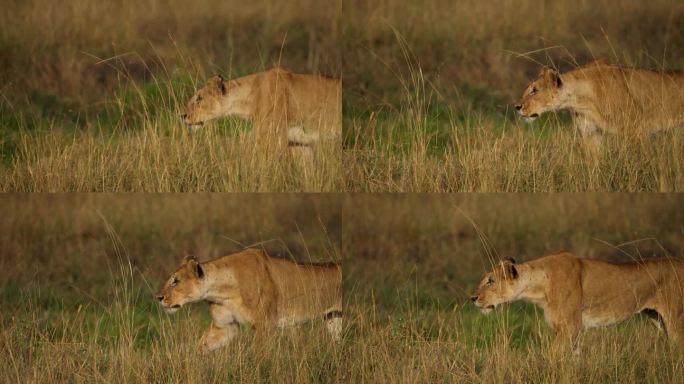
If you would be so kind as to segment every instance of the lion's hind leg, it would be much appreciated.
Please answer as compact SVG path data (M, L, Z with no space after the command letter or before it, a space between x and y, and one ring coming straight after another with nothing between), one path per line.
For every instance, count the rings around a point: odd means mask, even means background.
M324 315L324 320L328 331L332 337L334 341L339 341L341 338L343 322L343 316L342 311L334 310L329 312Z
M667 329L666 329L663 317L654 309L647 308L638 313L647 317L656 327L659 331L664 332L667 336Z
M680 347L684 347L684 314L681 308L673 308L675 309L664 310L660 310L657 312L661 315L665 330L668 337L673 343Z

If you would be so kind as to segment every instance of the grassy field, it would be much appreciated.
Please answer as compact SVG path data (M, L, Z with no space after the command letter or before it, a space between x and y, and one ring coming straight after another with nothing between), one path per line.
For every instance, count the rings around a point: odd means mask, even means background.
M347 195L343 208L343 253L345 260L345 298L349 322L350 355L358 358L349 366L349 377L355 382L425 383L432 382L572 383L579 382L677 382L684 372L684 356L671 349L664 335L643 318L635 318L612 328L591 330L584 334L580 358L552 359L549 352L551 335L545 325L541 311L526 303L515 303L498 309L488 316L481 315L468 300L485 271L501 258L511 256L520 262L564 249L586 257L615 261L658 256L681 257L684 246L684 197L676 195L578 194L493 195L489 194L410 195Z
M678 195L626 194L485 195L252 195L180 194L174 195L40 194L4 196L0 224L0 267L7 277L0 282L0 301L4 309L0 318L0 348L8 366L0 374L0 382L226 382L441 382L450 381L473 382L670 382L682 376L683 358L671 351L663 335L639 317L617 327L585 333L581 358L555 361L546 354L550 336L538 311L526 304L509 305L484 318L466 301L482 274L498 257L513 256L521 262L562 248L589 257L611 260L658 256L680 256L683 248L684 197ZM203 305L194 305L171 317L160 311L152 295L187 251L204 260L240 249L243 245L262 244L269 252L309 260L345 260L345 341L339 348L326 342L328 335L320 322L286 332L271 343L255 344L253 331L245 327L235 344L205 358L196 353L196 342L210 319Z
M516 117L512 106L544 64L566 71L599 57L624 66L684 71L684 4L671 0L641 1L635 0L573 1L502 1L498 2L433 0L409 3L391 0L380 2L354 2L355 6L345 7L343 35L346 115L344 151L346 190L359 191L684 191L684 132L680 129L646 138L609 137L596 166L590 162L568 112L551 115L528 125Z
M45 0L10 1L0 19L0 189L7 191L615 191L684 191L684 135L680 129L646 138L609 137L597 165L590 163L568 113L554 114L527 126L514 116L510 106L542 64L566 70L600 56L621 65L663 69L684 69L684 6L673 0L537 1L530 0L497 2L431 0L423 2L361 1L326 3L304 0L284 3L271 0L256 0L247 7L236 1L205 0L197 3L122 0L115 3L76 0L61 6ZM344 77L344 151L334 145L319 150L317 171L305 178L286 156L266 154L253 145L250 124L230 118L190 137L177 116L193 90L214 72L234 77L270 67L277 62L295 71Z
M310 0L284 3L271 0L255 0L245 7L243 2L210 0L190 3L180 1L160 2L155 0L104 2L77 0L62 5L46 0L6 1L0 23L0 190L12 191L339 191L342 185L339 145L317 151L317 171L304 178L288 156L266 154L253 144L250 124L232 118L215 124L190 137L180 119L180 111L197 87L213 74L220 73L228 78L266 69L277 63L297 72L340 76L339 21L341 4L321 4Z
M196 254L201 261L239 250L244 246L261 243L269 252L304 261L340 261L340 198L333 195L155 195L68 194L64 195L7 195L1 202L0 266L5 276L0 283L0 303L3 309L0 319L0 351L4 362L0 377L2 383L91 382L339 382L345 377L343 347L332 344L322 321L287 331L271 342L254 344L254 331L246 327L234 344L208 356L200 356L196 345L210 318L206 305L191 305L171 317L162 312L153 296L187 251Z

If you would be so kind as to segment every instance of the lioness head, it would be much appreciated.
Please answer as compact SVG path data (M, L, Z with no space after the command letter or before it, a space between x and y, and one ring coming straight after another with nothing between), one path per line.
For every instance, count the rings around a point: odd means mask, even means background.
M559 72L545 66L541 71L537 79L527 86L520 101L515 107L519 114L524 117L527 122L532 122L543 113L559 109L562 103L561 96L561 91L563 84Z
M204 278L204 272L202 267L194 257L189 256L184 258L183 263L180 268L173 272L167 280L163 288L157 293L156 297L165 311L170 314L176 311L186 304L201 300L206 290L206 282Z
M471 301L486 314L488 313L498 305L514 300L519 295L523 288L513 259L508 259L503 261L492 271L485 275L478 286L476 293L471 297Z
M187 126L192 130L202 126L206 122L219 117L223 115L224 108L222 102L228 91L227 85L224 78L220 74L210 78L204 86L196 91L187 104L181 116Z

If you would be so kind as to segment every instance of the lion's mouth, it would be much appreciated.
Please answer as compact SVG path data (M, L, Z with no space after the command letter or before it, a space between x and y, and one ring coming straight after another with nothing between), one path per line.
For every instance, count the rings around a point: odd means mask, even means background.
M528 116L523 116L526 123L531 123L537 119L539 115L537 114L533 114Z
M495 305L491 305L481 306L478 305L479 309L480 309L481 313L486 315L493 311L495 309Z
M519 110L518 108L518 114L522 117L523 117L526 122L529 123L533 121L540 116L539 115L538 113L529 114L529 115L523 112L521 107Z
M203 121L192 123L186 122L186 126L187 126L189 132L192 133L197 130L204 126L204 122Z
M175 304L177 305L169 306L164 306L163 309L167 314L172 314L179 310L181 307L182 306Z
M483 313L488 313L495 309L496 305L492 304L489 304L489 305L479 302L475 302L476 307L478 307L481 311Z

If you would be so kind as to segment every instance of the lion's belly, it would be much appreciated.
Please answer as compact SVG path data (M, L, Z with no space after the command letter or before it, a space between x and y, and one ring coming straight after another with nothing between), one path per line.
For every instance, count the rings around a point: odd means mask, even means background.
M285 328L299 325L311 320L308 316L287 315L278 319L277 326L280 328Z
M633 314L618 314L604 311L590 310L584 310L582 313L582 325L584 329L594 328L599 327L605 327L613 325L623 321L630 317Z

